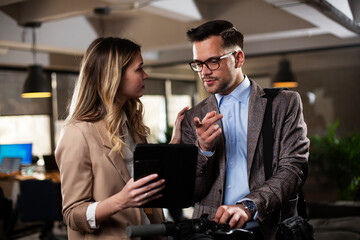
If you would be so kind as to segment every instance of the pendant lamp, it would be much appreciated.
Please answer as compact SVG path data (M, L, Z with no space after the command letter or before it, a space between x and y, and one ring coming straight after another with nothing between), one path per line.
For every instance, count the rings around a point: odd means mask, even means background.
M36 39L35 28L40 26L40 23L35 22L37 23L29 23L25 24L25 27L31 27L32 29L32 35L33 39L32 44L32 48L34 63L33 65L29 66L28 71L28 75L26 79L23 87L23 91L21 96L24 98L44 98L51 97L51 90L50 81L44 77L43 69L41 65L36 64Z
M291 70L290 67L290 62L286 59L282 59L279 63L279 69L276 75L275 76L273 83L273 87L279 87L294 88L298 86L298 82L295 79L294 75Z
M43 73L43 69L41 65L30 65L28 69L28 75L25 81L22 94L21 96L24 98L42 98L51 97L51 90L49 81L44 77Z

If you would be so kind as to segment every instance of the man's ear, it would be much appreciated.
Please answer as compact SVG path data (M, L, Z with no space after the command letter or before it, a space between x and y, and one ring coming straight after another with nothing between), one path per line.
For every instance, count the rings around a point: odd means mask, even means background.
M242 50L239 50L234 54L235 58L235 67L237 68L241 68L243 65L245 60L245 56Z

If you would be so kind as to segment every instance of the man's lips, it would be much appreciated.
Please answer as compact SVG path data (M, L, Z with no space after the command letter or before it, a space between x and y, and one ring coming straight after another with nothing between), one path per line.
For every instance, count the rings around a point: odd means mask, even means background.
M217 79L204 79L202 80L204 84L210 85L214 83L216 80Z

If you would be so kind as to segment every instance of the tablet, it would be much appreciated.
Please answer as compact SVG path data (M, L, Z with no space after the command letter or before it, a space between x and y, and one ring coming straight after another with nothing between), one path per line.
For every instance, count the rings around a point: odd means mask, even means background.
M134 179L137 180L145 176L155 173L159 174L159 179L165 179L165 187L162 191L162 197L149 202L142 207L176 208L186 208L194 205L194 195L198 148L192 144L138 144L135 149L134 154Z

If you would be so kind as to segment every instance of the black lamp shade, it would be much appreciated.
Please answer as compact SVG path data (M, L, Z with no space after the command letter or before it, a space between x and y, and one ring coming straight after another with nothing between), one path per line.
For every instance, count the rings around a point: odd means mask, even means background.
M40 98L51 97L51 88L50 83L44 76L42 67L39 65L33 65L29 67L27 80L26 78L25 82L22 95L23 98Z
M293 88L298 86L298 84L295 79L294 75L291 70L290 67L290 63L288 60L284 59L285 60L281 60L279 64L279 70L276 75L274 79L273 87L282 87Z

